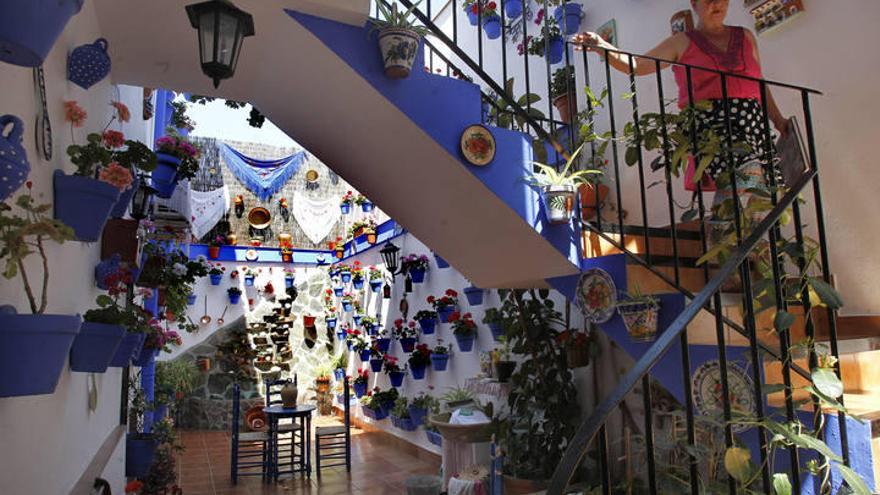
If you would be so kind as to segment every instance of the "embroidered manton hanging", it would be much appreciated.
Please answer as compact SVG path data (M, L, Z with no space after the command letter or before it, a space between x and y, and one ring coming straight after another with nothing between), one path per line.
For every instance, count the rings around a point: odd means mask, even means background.
M262 201L266 201L273 195L278 192L306 160L307 156L305 151L300 151L290 156L274 160L259 160L246 156L226 144L220 144L219 149L226 165L239 181Z

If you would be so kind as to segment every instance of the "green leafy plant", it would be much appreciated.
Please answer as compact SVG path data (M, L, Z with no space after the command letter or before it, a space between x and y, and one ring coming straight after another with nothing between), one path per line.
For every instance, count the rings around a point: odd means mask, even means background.
M428 29L424 26L416 25L413 13L421 2L420 0L404 11L400 11L396 2L389 7L383 0L375 2L381 17L377 19L370 19L374 29L382 30L387 29L404 29L413 31L420 36L424 36L428 33Z
M75 238L73 230L60 221L50 217L51 204L36 204L30 192L31 184L27 183L28 192L21 195L15 200L15 205L22 211L21 215L12 214L14 209L4 202L0 202L0 259L5 259L4 277L8 280L20 275L32 314L42 314L47 306L47 296L49 280L49 261L45 248L46 239L62 244ZM42 260L42 281L38 303L27 273L25 259L36 252Z
M526 118L514 112L513 107L509 101L515 101L518 106L524 109L527 115L533 119L543 119L546 115L534 106L541 100L540 96L534 93L529 93L516 98L513 93L514 87L514 78L509 78L505 83L505 93L507 98L497 95L493 93L489 95L489 122L499 127L510 129L514 121L518 128L522 130L526 129Z
M348 361L348 354L345 352L343 352L332 360L332 367L335 369L343 369L343 370L347 369Z
M391 414L398 418L404 419L405 418L410 418L409 409L409 405L407 397L400 397L396 399Z
M568 64L568 66L558 69L553 73L550 90L550 98L554 99L560 96L568 94L574 95L576 86L575 77L574 66Z
M476 397L472 392L465 388L459 387L451 387L441 396L441 400L447 404L452 404L471 401L475 401Z
M193 361L181 360L174 360L172 361L160 361L156 363L155 378L155 385L156 389L168 393L184 397L192 393L199 378L199 370Z
M583 148L582 146L575 150L567 161L562 171L558 171L553 166L535 161L533 165L539 170L525 177L526 182L530 185L537 187L554 186L570 186L575 187L579 184L583 183L587 183L586 177L590 175L603 173L599 170L593 169L571 171L572 167Z

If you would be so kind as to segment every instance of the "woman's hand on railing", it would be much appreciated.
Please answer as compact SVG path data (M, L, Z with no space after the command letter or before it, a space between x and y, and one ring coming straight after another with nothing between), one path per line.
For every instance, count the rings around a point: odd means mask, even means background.
M606 49L616 49L615 47L606 41L596 33L592 32L583 32L572 36L571 41L574 45L575 50L580 51L595 51L600 53Z

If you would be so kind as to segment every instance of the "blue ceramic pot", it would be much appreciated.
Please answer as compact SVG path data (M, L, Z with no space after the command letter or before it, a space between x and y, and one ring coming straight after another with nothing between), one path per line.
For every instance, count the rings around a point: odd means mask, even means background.
M383 353L387 353L390 348L391 340L390 338L378 338L375 343L379 351Z
M423 269L413 269L408 271L410 275L413 283L423 283L425 278L426 270L422 268Z
M582 14L582 10L583 6L570 0L567 4L558 6L554 11L554 17L561 29L563 33L567 35L577 33L580 25Z
M154 361L159 352L159 349L152 349L144 348L140 354L132 363L134 366L143 367L148 365Z
M346 340L345 339L346 334L344 331L340 330L341 331L337 331L336 334L337 340L342 341ZM335 323L334 321L334 325L335 327Z
M411 420L416 425L420 425L424 423L425 418L427 415L427 409L410 405L408 408Z
M385 417L389 416L394 407L394 401L387 401L383 402L379 402L379 409Z
M140 184L140 178L136 176L130 187L126 190L121 192L119 198L113 207L110 214L110 218L121 218L125 216L132 199Z
M476 26L479 22L479 18L478 14L473 12L471 9L467 9L466 12L468 19L469 22L471 26Z
M127 333L123 338L119 344L114 355L110 361L109 367L125 367L129 365L132 359L136 357L140 354L142 346L146 336L144 333Z
M463 289L469 304L472 306L481 305L483 301L483 297L484 293L483 289L475 287L468 287Z
M407 431L414 431L419 427L412 420L411 418L399 418L392 415L392 424L396 427L402 430Z
M165 404L157 406L153 412L153 423L158 422L164 419L167 413L168 406Z
M500 37L501 33L501 18L497 14L489 16L483 18L483 29L486 35L490 39L496 39Z
M187 297L187 305L192 306L196 303L197 296L194 294L189 294Z
M348 350L351 351L353 347L353 344L351 340L346 340L346 345Z
M359 351L360 357L363 362L366 362L370 360L371 353L371 349L366 349Z
M79 333L74 340L70 354L70 366L72 371L83 372L104 373L109 365L126 333L123 326L90 322L83 322Z
M492 334L494 340L498 341L501 336L504 335L503 329L499 323L490 323L486 325L488 326Z
M108 46L107 39L99 38L94 43L81 45L73 50L68 57L67 66L67 76L69 81L86 90L109 75L111 68L111 60L107 52Z
M118 271L121 258L119 254L117 253L108 258L98 263L95 267L95 277L96 287L102 290L108 290L110 287L106 279Z
M3 115L0 119L0 201L4 201L8 198L26 182L31 168L27 158L26 152L22 144L23 135L25 127L23 123L18 117L11 115ZM0 41L0 59L2 59L2 41ZM5 21L0 18L0 26ZM2 14L2 8L0 8L0 14Z
M342 303L343 309L345 312L349 312L353 311L353 305L352 303L348 301L345 301Z
M448 323L448 320L451 314L455 312L456 310L455 306L443 306L437 309L438 317L442 323Z
M412 373L413 379L420 380L424 379L427 367L426 365L417 366L413 365L410 365L410 369Z
M334 317L335 318L325 318L326 327L331 329L336 328L338 319Z
M54 217L74 229L77 239L82 241L93 242L98 240L111 210L119 197L120 191L114 186L96 179L81 176L67 175L57 169L54 173Z
M241 294L228 294L228 296L230 304L236 305L240 303Z
M61 373L65 366L71 346L80 329L82 319L77 315L18 315L13 313L0 313L0 397L7 397L46 394L53 393Z
M340 209L342 214L349 214L351 210L351 204L349 203L341 203L340 205Z
M339 275L340 271L341 270L335 269L328 271L328 276L332 278L336 277Z
M375 324L364 324L365 331L366 331L368 335L372 336L376 336L378 334L378 330Z
M430 318L428 319L422 319L418 320L420 326L423 334L428 335L435 333L436 321L438 321L434 318Z
M407 353L413 352L414 347L416 343L416 338L401 338L400 342L402 350Z
M447 354L435 354L431 354L432 367L434 371L445 371L448 365L449 355Z
M380 280L371 280L369 286L370 284L370 288L373 293L378 293L382 287L384 283Z
M391 386L396 388L402 386L403 380L405 373L402 371L394 371L389 373L389 378Z
M352 318L353 322L355 325L359 325L363 316L360 314L355 314Z
M565 46L562 38L554 38L550 40L548 51L548 59L551 64L557 64L561 62L563 58Z
M363 278L358 278L360 279L354 279L352 282L353 288L357 290L363 289L365 283Z
M212 286L217 286L221 283L223 275L221 274L211 274L213 275L209 275L210 282Z
M374 207L373 203L369 201L366 201L361 204L362 211L365 213L368 213L373 211Z
M435 253L434 252L434 257L438 268L447 268L450 266L448 262L444 259Z
M475 336L464 337L456 335L455 338L458 345L460 351L464 353L467 352L472 352L473 346L475 340Z
M125 475L128 477L136 477L141 478L145 477L152 462L156 447L156 443L153 439L151 435L147 435L143 438L129 433L126 438L126 448Z
M371 359L369 360L371 369L374 373L377 373L381 371L384 362L383 359L379 358L377 359Z
M361 398L362 397L366 394L367 388L367 383L354 383L353 386L354 391L357 398Z
M177 184L177 171L181 161L179 158L165 153L157 152L157 165L151 174L151 185L156 191L156 195L166 199L171 197Z
M433 444L438 446L442 446L442 436L437 432L430 430L425 429L425 433L427 438L429 442Z
M510 19L515 19L522 15L523 10L523 6L521 0L507 0L504 5L505 15Z
M0 3L0 61L27 67L37 67L42 65L49 52L71 17L79 12L85 0L6 0Z
M244 277L245 286L253 286L254 284L255 276L253 275L249 275Z
M291 278L285 278L285 287L288 288L292 288L294 285L295 279Z
M344 293L344 288L342 287L337 287L333 289L335 297L341 297Z
M345 370L341 368L339 368L334 370L334 376L337 381L341 381L344 379L345 375Z
M341 272L340 278L341 278L342 283L347 283L351 282L352 278L352 275L350 271L344 271L346 272Z

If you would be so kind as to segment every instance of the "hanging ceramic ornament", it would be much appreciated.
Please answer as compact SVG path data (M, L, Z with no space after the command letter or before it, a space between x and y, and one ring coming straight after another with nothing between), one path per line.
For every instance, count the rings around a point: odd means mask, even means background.
M50 161L52 158L52 132L47 103L44 74L42 66L33 69L33 74L40 110L36 118L36 125L37 129L35 133L36 143L36 147L42 154L43 160Z
M12 115L3 115L0 119L0 201L4 201L9 197L25 183L30 171L30 167L25 150L22 144L22 137L24 130L24 125L20 119Z
M86 90L106 77L110 73L111 65L111 61L107 52L108 46L107 40L103 38L99 38L94 43L82 45L73 50L68 59L68 79L75 84Z

